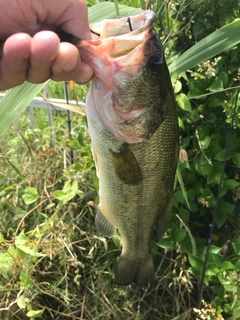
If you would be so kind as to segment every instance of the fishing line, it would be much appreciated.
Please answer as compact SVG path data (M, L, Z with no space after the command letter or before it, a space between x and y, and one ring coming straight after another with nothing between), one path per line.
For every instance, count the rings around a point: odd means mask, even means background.
M211 227L208 242L203 268L202 275L200 283L200 287L199 291L197 304L197 308L200 309L201 305L202 296L204 281L204 277L205 277L208 259L211 245L213 232L215 224L215 221L218 209L220 197L220 192L221 192L224 175L226 164L227 159L229 151L232 132L235 118L236 114L237 103L238 101L240 91L240 87L239 85L237 92L234 108L232 114L231 122L227 140L226 145L226 150L223 163L220 181L218 188L218 191L216 200L216 204L214 210Z
M120 29L118 33L118 35L120 35L122 30L123 30L124 27L128 27L126 25L127 23L130 31L131 33L133 30L131 22L130 17L128 17L127 20Z

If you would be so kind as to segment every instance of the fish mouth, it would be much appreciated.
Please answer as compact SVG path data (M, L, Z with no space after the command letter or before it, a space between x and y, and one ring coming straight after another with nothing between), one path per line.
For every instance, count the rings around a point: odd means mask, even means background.
M132 95L128 86L130 83L143 77L142 75L147 69L146 65L149 58L154 52L150 44L154 41L156 34L153 28L153 23L156 16L153 11L147 10L133 17L109 20L104 20L101 22L90 26L92 30L100 35L99 37L95 34L93 40L81 40L77 45L82 59L93 67L95 76L92 82L90 93L87 98L87 115L94 114L97 116L101 124L114 136L128 143L137 143L143 141L145 135L145 127L142 131L142 126L144 114L151 105L150 101L138 103L134 101L135 97L129 98ZM128 129L131 125L131 121L135 120L138 133L133 131L128 134ZM137 118L142 116L139 125L137 123ZM135 88L135 96L139 90Z
M94 31L95 35L92 36L96 39L101 39L129 34L130 38L131 37L144 31L152 25L156 17L155 12L148 10L134 16L117 19L112 19L110 20L106 19L100 22L94 24L90 24L90 28Z
M150 10L147 10L138 15L125 18L104 20L98 23L90 25L91 30L94 31L93 38L92 40L82 40L77 43L82 59L88 63L93 67L95 74L101 78L103 77L103 73L106 73L107 69L112 62L113 67L117 67L116 62L120 65L124 60L119 61L117 60L131 53L135 48L144 43L151 38L153 34L153 30L152 26L156 16L154 12ZM142 62L143 54L138 53L138 59L134 63ZM99 38L97 34L100 34ZM109 73L113 71L112 69ZM129 57L128 62L129 64Z

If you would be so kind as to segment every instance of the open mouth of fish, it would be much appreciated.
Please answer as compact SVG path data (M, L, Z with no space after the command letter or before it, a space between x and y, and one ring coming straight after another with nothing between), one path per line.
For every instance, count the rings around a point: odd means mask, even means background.
M156 16L154 12L150 10L147 10L140 14L132 17L124 18L113 20L104 20L89 26L93 32L93 40L82 40L77 45L81 53L81 57L93 67L95 74L105 82L112 86L113 82L112 81L113 76L120 73L127 68L127 73L128 77L137 74L142 65L144 53L144 43L152 37L155 33L152 26ZM131 69L127 67L131 65Z
M103 96L106 101L112 99L111 110L106 106L111 104L105 101L101 104L105 106L98 109L98 103L94 102L98 115L105 127L114 135L120 138L125 137L125 141L130 143L142 141L142 138L130 136L117 131L119 125L132 121L145 113L152 101L145 102L143 98L141 102L135 103L131 96L130 90L128 90L128 83L139 76L140 73L146 72L149 58L154 57L156 58L155 64L162 64L163 60L163 53L159 54L159 48L156 49L152 44L156 35L153 29L153 23L155 19L155 14L152 10L147 10L135 16L126 18L106 20L89 26L93 32L93 40L82 40L77 44L82 58L93 67L95 75L100 81L96 80L94 85L95 95ZM157 51L157 55L154 55L154 51Z

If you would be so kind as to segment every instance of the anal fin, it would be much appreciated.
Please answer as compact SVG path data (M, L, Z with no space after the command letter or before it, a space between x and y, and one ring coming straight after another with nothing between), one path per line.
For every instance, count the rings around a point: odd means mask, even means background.
M111 238L115 233L115 227L111 225L102 213L98 207L98 209L95 218L95 223L97 230L105 236L109 238Z

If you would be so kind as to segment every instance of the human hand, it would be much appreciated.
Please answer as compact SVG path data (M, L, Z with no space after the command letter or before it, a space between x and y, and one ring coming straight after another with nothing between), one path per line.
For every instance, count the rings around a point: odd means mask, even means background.
M34 83L41 83L50 78L57 81L69 80L73 80L78 83L85 83L89 81L93 75L93 71L91 67L81 59L78 49L72 44L65 42L61 42L55 32L58 28L81 39L91 39L88 23L88 19L87 8L85 0L17 0L0 0L0 90L4 90L22 84L25 80Z

